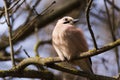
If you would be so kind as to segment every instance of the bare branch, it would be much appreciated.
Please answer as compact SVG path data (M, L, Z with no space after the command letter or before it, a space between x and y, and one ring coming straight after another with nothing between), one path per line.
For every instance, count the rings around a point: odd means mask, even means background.
M38 49L40 45L47 44L52 44L52 40L48 40L46 41L38 41L34 47L34 51L36 56L39 56Z
M24 70L27 66L32 64L34 65L45 66L55 69L62 71L71 73L72 74L86 77L93 78L96 80L118 80L115 78L104 76L98 75L86 73L81 71L73 70L68 69L63 67L59 65L54 64L54 63L61 62L63 62L59 59L61 58L55 57L51 58L53 57L46 58L32 57L34 58L29 58L25 59L19 63L16 67L11 70L5 71L0 71L0 77L8 76L17 77L28 77L28 78L31 77L29 78L33 77L40 78L40 74L39 77L36 75L30 77L30 76L29 75L32 75L34 74L28 71L30 73L24 72L26 70ZM101 48L100 47L97 51L96 49L90 50L87 52L85 52L81 54L79 54L81 55L77 58L71 60L77 60L92 56L100 54L106 51L110 50L115 47L120 45L120 39L117 40L117 41L110 43L107 45ZM21 72L21 73L19 72L20 70ZM28 74L29 74L28 76L27 74ZM38 72L39 74L39 71Z
M43 14L47 13L48 9L56 3L56 1L54 1L44 10L43 11L40 15L45 15Z
M58 70L72 74L84 77L90 78L90 80L116 80L116 78L110 77L99 75L87 73L82 71L70 69L64 68L64 67L57 64L52 64L47 66L50 67L54 69Z
M12 27L10 23L9 14L7 8L8 10L7 6L7 2L8 1L4 0L5 13L7 23L9 31L9 42L11 50L11 55L12 65L15 66L14 53L14 51L12 39Z
M106 0L109 4L113 6L117 11L120 11L120 8L114 4L109 0Z
M107 6L106 0L104 0L104 4L106 9L108 21L108 23L112 37L112 40L115 41L116 41L116 37L113 29L115 29L112 27L115 27L114 22L114 10L113 13L113 17L112 15L113 19L113 24L110 17L109 10ZM116 55L116 59L118 70L119 72L120 70L119 57L118 48L116 46L115 51Z
M23 50L27 56L29 59L30 57L30 56L24 48Z
M93 1L94 0L90 0L86 9L86 16L88 28L91 34L94 44L95 48L98 49L98 48L94 35L93 31L92 31L89 19L89 14L91 5Z
M20 71L25 69L27 66L32 64L37 65L39 64L41 66L46 66L50 67L54 69L57 69L55 65L55 67L51 65L53 65L55 63L62 62L59 57L57 57L51 58L53 57L45 58L34 57L32 58L25 59L16 66L15 69L20 70ZM111 48L115 48L115 47L120 45L120 39L118 39L118 40L112 43L110 43L107 45L101 48L100 47L97 51L96 49L90 50L87 52L81 53L79 57L77 58L72 59L71 61L76 60L82 59L88 57L100 54L104 52L113 49ZM80 75L79 76L81 75L82 77L84 75L84 78L86 76L87 78L87 75L85 75L84 74L86 73L82 73L80 72L79 72L79 70L77 74L76 73L69 71L71 74ZM96 77L100 77L102 76L97 75L99 76L95 75L94 76L94 77L98 78ZM100 79L102 80L106 80L104 77L104 76L102 77L105 79ZM110 80L116 80L112 78L111 79L107 79ZM62 71L67 72L67 71L63 69ZM92 74L88 74L92 76L94 75ZM58 70L60 70L59 67ZM78 74L79 73L80 73L82 74ZM109 78L108 76L107 78Z
M4 56L0 56L0 61L7 61L11 60L11 57L9 55L8 57ZM22 61L24 58L20 58L16 59L15 57L15 61L18 62Z
M49 79L53 80L53 76L54 77L52 73L48 71L39 71L31 70L27 70L17 71L13 69L14 70L4 70L0 71L0 77L10 77L8 76L13 77L26 78L39 78L47 80L51 80ZM33 76L33 74L34 74L34 75Z

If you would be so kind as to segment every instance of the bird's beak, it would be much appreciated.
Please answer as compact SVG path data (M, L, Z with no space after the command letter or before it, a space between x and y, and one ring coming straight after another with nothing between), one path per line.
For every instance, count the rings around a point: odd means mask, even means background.
M73 23L77 23L79 20L80 19L75 19L74 18Z

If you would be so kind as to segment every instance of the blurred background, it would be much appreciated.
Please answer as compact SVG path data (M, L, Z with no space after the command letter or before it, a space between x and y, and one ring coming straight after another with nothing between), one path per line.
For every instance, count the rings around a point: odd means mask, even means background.
M53 57L57 56L57 55L50 41L51 41L51 35L57 20L63 16L70 16L74 18L78 18L80 19L79 23L76 24L78 28L80 28L83 30L90 49L94 49L94 44L90 33L86 22L85 10L87 6L87 4L89 0L84 0L84 4L83 4L79 7L72 10L68 13L61 16L52 22L46 25L47 26L42 26L42 28L37 28L36 26L29 36L26 36L27 32L21 36L25 36L25 38L23 39L19 39L19 40L15 42L14 47L15 53L16 51L15 58L20 59L28 58L25 53L24 48L30 56L31 57L35 57L36 53L37 53L42 57ZM118 0L93 0L93 3L90 9L90 14L89 12L90 17L90 21L97 43L98 47L100 48L105 45L116 40L120 37L120 1ZM38 14L43 15L48 15L53 12L60 8L60 7L66 3L70 2L70 0L69 1L65 0L7 0L8 2L8 6L10 10L10 21L12 26L12 30L15 31L22 26L26 25L28 23L32 22L32 21ZM117 47L113 49L96 56L91 57L92 61L92 67L95 74L103 75L108 76L117 76L120 70L120 65L119 61L120 61L119 55L120 50L119 49L120 47ZM10 59L2 59L3 57L8 58L10 57L10 48L8 45L3 48L2 49L2 45L6 45L6 36L8 36L8 29L7 25L5 21L5 17L3 13L4 9L4 4L3 0L0 0L0 49L0 70L7 70L11 68L12 66ZM56 70L52 70L51 69L58 78L58 79L65 80L70 80L68 79L61 74L63 73ZM6 80L35 80L33 79L21 78L17 78L7 77ZM37 51L35 51L36 44L38 47ZM44 42L42 44L40 43L38 46L38 42ZM30 68L34 68L33 66L29 66ZM0 80L3 80L3 78L0 78Z

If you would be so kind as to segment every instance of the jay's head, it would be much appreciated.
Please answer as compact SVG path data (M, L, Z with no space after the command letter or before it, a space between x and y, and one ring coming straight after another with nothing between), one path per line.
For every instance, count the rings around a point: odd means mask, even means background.
M80 20L78 19L74 19L71 17L67 16L65 17L64 17L58 20L57 24L68 24L72 25Z

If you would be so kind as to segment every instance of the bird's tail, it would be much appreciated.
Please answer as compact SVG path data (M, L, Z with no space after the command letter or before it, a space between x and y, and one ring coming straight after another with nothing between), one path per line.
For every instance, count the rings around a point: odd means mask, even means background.
M78 60L73 62L73 64L76 64L74 65L81 67L79 68L86 72L89 73L93 74L92 66L91 62L89 58L85 58L85 59ZM90 79L86 78L88 79L85 80L92 80Z

